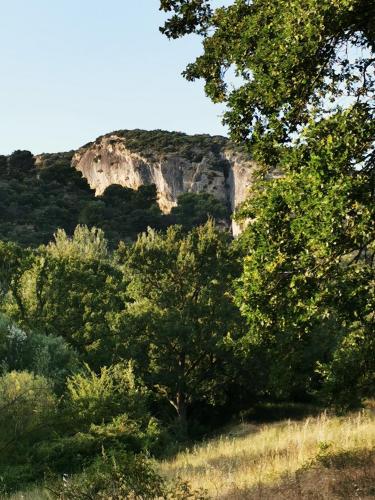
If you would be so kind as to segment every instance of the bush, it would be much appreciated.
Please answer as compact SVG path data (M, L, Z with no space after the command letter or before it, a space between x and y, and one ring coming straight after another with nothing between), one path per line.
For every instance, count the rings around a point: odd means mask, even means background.
M160 498L167 499L190 499L203 500L207 497L204 492L193 492L187 483L181 483L171 487L163 478L156 473L149 461L142 456L132 455L123 452L104 454L81 474L76 476L66 477L50 488L54 497L60 500L112 499L113 500L137 499L148 500Z
M17 150L10 155L8 159L8 167L11 173L16 176L20 175L21 176L27 174L35 168L35 161L33 156L31 152L27 151Z
M224 202L217 200L213 195L205 193L195 194L197 193L185 193L178 197L178 205L173 208L169 216L166 216L168 223L182 225L185 231L190 231L192 228L206 223L210 217L219 223L223 222L229 225L230 215L228 207L225 206Z
M76 374L69 378L67 384L69 403L76 420L91 425L111 421L114 417L125 413L136 420L144 419L146 412L146 403L147 393L141 383L135 379L131 364L128 365L119 364L108 367L102 367L98 375L86 365L84 372Z
M364 399L375 397L375 340L374 335L355 325L354 325L351 331L346 335L342 339L333 353L332 360L328 363L320 363L317 370L323 377L324 381L321 393L325 402L334 406L341 411L350 409L360 407Z
M33 451L34 460L42 465L44 469L48 468L53 471L63 473L72 473L80 471L84 465L90 465L103 449L115 449L120 448L135 453L153 451L158 444L161 432L157 421L149 415L147 407L148 399L148 394L140 382L135 379L130 365L122 365L118 364L108 368L102 367L98 375L87 366L83 372L74 375L68 379L65 401L60 409L59 415L60 419L56 428L58 432L52 440L41 442Z
M77 355L71 346L61 337L49 336L39 333L31 332L27 333L4 316L0 316L0 356L2 360L1 364L4 371L21 371L26 370L45 377L51 381L55 390L61 394L65 385L66 378L74 371L78 368L78 359Z
M40 439L46 439L50 431L50 419L56 408L56 401L51 389L50 383L43 377L25 371L21 372L12 371L0 377L0 464L9 465L16 462L20 458L24 459L24 455L34 443Z

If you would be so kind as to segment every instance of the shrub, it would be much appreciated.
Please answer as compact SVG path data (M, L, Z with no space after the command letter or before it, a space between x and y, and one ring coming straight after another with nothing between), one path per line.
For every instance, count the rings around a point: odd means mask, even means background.
M81 471L83 466L91 464L103 449L113 449L121 448L130 452L153 451L159 440L161 433L157 421L149 415L147 407L148 394L140 382L135 379L131 365L118 364L108 368L103 366L98 375L86 365L85 371L75 374L67 380L67 394L59 413L58 432L52 440L42 442L34 451L34 458L44 469L48 468L53 471L63 473L67 472L71 473Z
M33 156L31 152L25 151L17 150L10 155L8 159L8 167L10 171L14 175L19 175L21 176L27 174L35 168L35 161Z
M84 422L88 424L99 424L103 422L111 421L113 417L126 413L136 420L144 418L146 411L146 401L147 393L141 383L135 379L133 372L132 365L117 364L110 367L102 367L98 375L86 365L84 372L76 374L69 378L67 384L69 403L77 421Z
M49 433L50 418L56 409L56 401L51 389L50 383L43 377L25 371L21 372L12 371L0 377L0 464L9 465L16 462L21 456L21 459L28 448L41 438L45 439Z
M324 381L323 387L321 392L324 400L338 409L343 411L353 408L360 407L363 401L366 397L373 398L375 395L375 342L374 335L370 335L354 324L351 332L344 336L333 353L332 360L328 363L319 363L317 370L323 377Z
M26 370L45 377L50 380L54 388L59 393L63 391L66 379L78 366L78 359L77 355L73 349L62 337L48 336L44 334L31 332L27 333L4 316L0 316L0 356L2 360L2 367L4 371L11 371L15 370L19 371Z
M172 209L170 214L167 218L168 222L181 225L185 230L190 231L192 228L206 223L210 217L219 223L223 221L229 225L230 216L228 208L224 203L216 199L213 195L205 193L185 193L178 197L178 205Z
M81 474L76 476L66 477L50 488L54 497L60 500L110 499L114 500L137 499L148 500L160 498L167 499L190 499L203 500L207 497L204 492L193 492L187 483L180 483L171 487L163 478L156 473L149 461L142 456L127 454L123 452L104 454Z

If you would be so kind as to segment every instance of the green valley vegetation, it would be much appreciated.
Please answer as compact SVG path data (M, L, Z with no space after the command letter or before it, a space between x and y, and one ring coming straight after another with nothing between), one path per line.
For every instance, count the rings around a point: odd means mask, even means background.
M218 413L231 400L230 387L234 385L236 376L234 344L238 336L241 319L232 299L232 284L238 270L229 235L219 230L211 221L187 233L179 226L170 227L166 233L151 231L140 236L135 243L122 243L116 251L110 250L101 230L78 226L70 239L62 229L58 231L53 242L34 250L3 242L0 247L2 305L1 342L3 375L0 379L1 415L2 422L0 471L4 492L34 481L42 480L44 474L72 474L92 465L104 450L128 454L140 453L161 456L173 443L210 428L203 415L213 409ZM244 379L247 372L243 366Z
M193 32L203 37L203 55L185 71L188 79L204 78L209 97L227 104L226 120L233 139L251 150L259 166L257 178L236 217L246 228L236 241L218 227L224 208L205 195L185 194L169 216L160 214L152 185L133 191L114 185L96 199L87 184L70 165L71 154L43 156L36 167L31 153L19 151L1 160L0 325L1 374L0 379L0 484L3 494L40 486L51 498L68 499L132 498L203 499L216 495L223 498L308 498L319 476L322 498L351 498L375 494L368 478L374 478L374 421L371 410L375 396L375 333L374 48L374 3L368 0L276 0L237 0L228 6L213 10L207 0L161 0L161 8L172 15L162 30L172 39ZM161 146L140 145L148 136L138 131L127 136L134 149L164 154L182 147L187 155L183 134L154 134ZM280 408L323 410L323 415L292 423ZM199 445L193 443L235 420L243 424L229 428L228 434ZM221 140L199 136L196 148L216 148ZM240 77L234 89L224 78L230 68ZM254 424L261 417L284 422Z
M165 232L150 229L133 243L122 242L116 250L110 250L102 230L78 225L72 238L59 229L53 242L31 250L6 241L0 244L1 319L0 324L0 345L2 364L0 383L0 442L1 446L0 471L3 491L8 492L40 483L48 476L47 487L63 498L80 498L77 492L102 491L95 498L106 498L110 487L128 492L150 488L175 498L179 489L194 498L206 498L202 483L190 485L172 475L166 480L145 457L165 458L180 446L213 431L237 416L259 405L280 402L308 402L321 405L332 402L341 410L358 405L363 399L374 395L370 385L360 386L352 372L345 387L332 382L332 374L340 365L342 331L332 332L328 341L325 325L316 324L313 337L289 352L294 363L286 367L282 358L270 358L276 348L260 342L249 343L247 322L236 303L241 274L242 248L209 220L203 225L186 232L179 226L172 226ZM59 480L64 473L70 477L71 496L63 497L69 491ZM351 361L352 351L344 351L344 361ZM301 367L298 356L304 356L306 361ZM137 479L128 484L128 474ZM149 477L151 482L141 481L140 477Z

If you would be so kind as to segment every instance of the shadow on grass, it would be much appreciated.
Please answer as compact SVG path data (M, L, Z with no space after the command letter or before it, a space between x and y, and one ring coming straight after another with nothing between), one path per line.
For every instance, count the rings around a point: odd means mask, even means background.
M323 407L316 405L301 403L286 403L265 403L259 404L248 410L242 412L238 415L229 423L205 434L201 437L184 442L173 442L164 450L163 457L164 460L172 459L181 453L193 453L195 448L213 440L219 439L223 436L226 438L244 438L250 435L255 434L262 430L261 424L275 423L279 422L284 424L286 420L301 421L307 417L316 417L323 411ZM201 469L198 466L197 470Z
M296 421L302 420L307 417L316 417L325 409L321 406L303 403L263 403L253 407L245 412L242 412L241 417L244 421L259 423L271 423L290 419Z

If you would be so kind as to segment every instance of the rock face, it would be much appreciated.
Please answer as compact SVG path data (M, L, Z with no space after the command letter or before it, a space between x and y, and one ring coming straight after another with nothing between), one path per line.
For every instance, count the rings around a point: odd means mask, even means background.
M167 213L176 205L180 195L187 192L211 194L224 203L233 211L245 199L251 182L255 164L248 155L234 148L226 138L219 136L212 137L207 135L188 136L180 133L157 131L150 132L137 130L133 131L121 131L103 136L78 150L73 158L73 166L82 173L97 195L101 195L109 185L117 184L137 190L141 185L156 184L159 206L163 212ZM241 228L233 222L233 233L237 235Z

